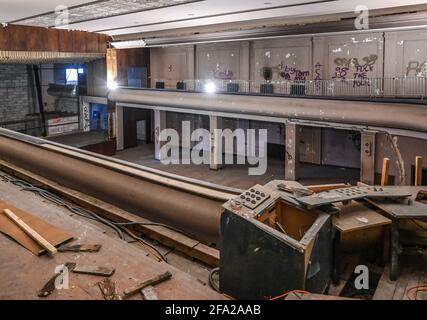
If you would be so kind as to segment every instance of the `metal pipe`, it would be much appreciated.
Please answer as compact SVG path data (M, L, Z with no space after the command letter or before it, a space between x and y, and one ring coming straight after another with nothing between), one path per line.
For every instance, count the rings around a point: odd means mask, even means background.
M214 94L156 90L147 90L124 88L120 88L109 93L109 99L114 102L163 107L170 107L228 113L236 113L261 116L282 118L292 120L308 120L320 122L366 126L373 126L382 128L403 129L427 133L427 106L407 103L396 103L334 100L330 99L297 98L235 94Z
M219 238L219 224L222 204L231 198L235 198L236 194L220 191L143 171L100 158L87 152L83 153L78 149L68 147L63 148L41 139L27 138L23 135L4 129L0 129L0 159L53 181L59 184L89 195L151 220L171 225L193 235L198 239L207 243L218 242Z

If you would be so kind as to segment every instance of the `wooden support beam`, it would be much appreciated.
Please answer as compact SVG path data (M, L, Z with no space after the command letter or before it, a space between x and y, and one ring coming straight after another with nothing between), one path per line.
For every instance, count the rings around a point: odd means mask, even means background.
M423 166L423 159L421 156L417 156L415 160L415 186L421 186L422 184Z
M20 228L30 237L46 250L52 255L57 253L57 249L50 243L15 214L15 213L8 209L4 209L3 211L6 216Z
M389 181L389 169L390 159L388 158L384 158L383 160L381 176L381 186L385 186L388 185Z

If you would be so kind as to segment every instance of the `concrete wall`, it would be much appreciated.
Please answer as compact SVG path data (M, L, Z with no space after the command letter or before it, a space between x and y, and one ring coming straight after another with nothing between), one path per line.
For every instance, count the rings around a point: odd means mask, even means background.
M331 79L340 78L362 80L366 78L388 78L419 75L427 77L427 30L419 31L401 31L381 33L374 32L357 34L304 37L280 39L231 42L160 48L152 48L151 57L152 78L177 81L196 78L201 79L226 78L248 80L263 80L262 69L267 66L273 69L273 80L293 79Z
M194 79L195 75L195 46L178 46L180 47L152 48L150 51L150 57L151 65L150 63L151 75L151 87L155 87L155 81L164 81L166 88L176 88L176 82L183 80Z

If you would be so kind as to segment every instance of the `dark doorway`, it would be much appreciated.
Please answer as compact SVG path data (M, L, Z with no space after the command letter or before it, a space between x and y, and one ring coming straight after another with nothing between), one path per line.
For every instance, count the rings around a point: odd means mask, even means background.
M128 108L123 108L123 127L124 145L124 149L136 147L140 143L152 143L151 134L151 123L152 115L153 111L148 109ZM145 134L137 131L141 131L141 128L144 128ZM143 137L139 142L138 137Z

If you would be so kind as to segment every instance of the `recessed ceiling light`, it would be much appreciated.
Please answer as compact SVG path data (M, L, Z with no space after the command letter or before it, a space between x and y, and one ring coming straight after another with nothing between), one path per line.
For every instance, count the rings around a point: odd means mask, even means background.
M188 16L194 16L196 14L192 13L189 13Z
M271 2L264 2L264 5L271 5L273 3Z

